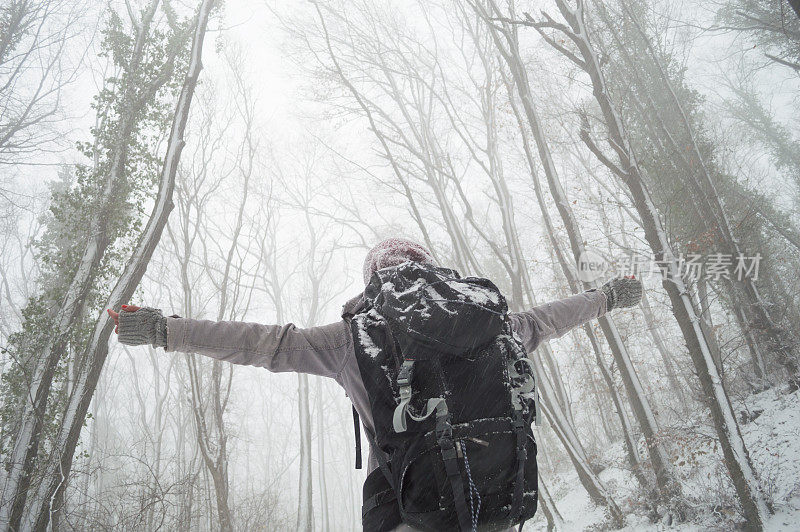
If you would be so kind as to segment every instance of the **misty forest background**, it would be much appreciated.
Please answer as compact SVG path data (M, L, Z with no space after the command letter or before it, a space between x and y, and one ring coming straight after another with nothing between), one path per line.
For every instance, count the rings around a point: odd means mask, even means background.
M797 0L642 0L509 2L492 0L249 2L238 0L4 0L0 6L0 349L0 530L359 530L362 472L354 470L353 429L348 399L332 380L231 365L197 356L118 344L105 310L126 303L153 306L184 317L312 326L337 321L342 303L361 291L364 253L380 238L406 235L427 245L443 265L495 280L517 310L591 288L576 276L575 259L586 247L616 260L657 258L664 275L644 275L645 296L640 306L613 313L532 352L545 417L538 434L541 508L529 528L791 528L800 518L800 5ZM681 255L761 255L758 277L685 276Z

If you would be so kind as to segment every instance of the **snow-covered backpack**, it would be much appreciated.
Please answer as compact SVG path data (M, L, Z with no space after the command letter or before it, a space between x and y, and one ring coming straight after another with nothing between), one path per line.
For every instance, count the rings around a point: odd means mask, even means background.
M531 427L537 406L533 372L523 347L512 333L506 300L491 281L474 277L462 277L454 270L407 262L375 272L364 292L363 304L350 319L356 356L375 424L373 451L380 465L365 481L362 520L364 531L388 531L403 522L424 530L502 530L531 518L537 509L537 484L536 445ZM358 418L354 411L358 438Z

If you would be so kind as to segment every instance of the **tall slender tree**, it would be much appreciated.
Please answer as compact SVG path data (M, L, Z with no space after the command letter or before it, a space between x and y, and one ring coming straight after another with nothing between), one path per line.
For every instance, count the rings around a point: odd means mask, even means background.
M712 355L713 340L701 326L697 310L686 287L678 258L663 227L659 213L646 186L624 124L610 93L585 21L585 4L580 0L574 8L562 0L556 0L556 5L565 22L560 22L543 13L544 21L536 21L529 17L524 23L540 30L553 29L568 40L575 53L548 36L547 41L588 75L616 161L606 155L596 144L586 129L580 133L588 148L628 188L642 223L646 239L658 263L663 266L664 275L662 285L669 295L675 317L681 329L709 405L725 458L725 462L741 503L747 527L760 531L771 512L771 508L754 470L728 396L722 384L722 380Z
M106 35L106 44L120 71L114 90L102 93L95 106L105 116L104 127L96 132L96 144L85 146L86 155L98 154L95 167L81 167L78 186L62 201L76 210L53 210L50 239L43 242L52 266L44 294L29 304L23 331L15 338L24 366L19 367L20 378L31 389L24 399L6 459L0 526L16 529L43 528L60 509L76 445L108 348L107 341L114 323L104 318L86 318L89 309L100 315L99 301L115 307L130 296L143 275L170 211L175 172L183 144L183 133L197 78L206 24L213 2L204 0L193 24L179 24L173 19L172 33L161 32L159 40L151 37L158 1L153 1L132 23L135 29L133 36L127 36L121 19L113 13ZM156 139L162 135L170 116L157 96L168 97L179 91L153 212L139 238L127 232L137 225L136 211L130 211L148 193L150 183L141 174L160 162L152 156L145 127L155 125ZM78 367L68 393L60 396L52 386L59 367L70 353ZM134 247L115 287L108 294L101 281L120 266L115 254L127 247ZM6 413L12 404L14 387L3 387ZM64 241L52 240L62 230L71 236ZM71 248L70 239L83 239L84 245ZM39 446L46 437L49 445L45 450ZM152 54L158 48L167 53Z

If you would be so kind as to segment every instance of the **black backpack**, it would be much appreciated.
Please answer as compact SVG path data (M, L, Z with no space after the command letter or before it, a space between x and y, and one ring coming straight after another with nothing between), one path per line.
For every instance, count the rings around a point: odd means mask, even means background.
M361 523L365 531L388 531L403 522L424 530L502 530L532 518L537 508L537 449L531 428L537 406L533 372L522 345L512 334L505 298L490 280L472 277L463 278L454 270L409 262L376 271L364 291L363 304L350 319L356 357L375 423L375 436L371 445L380 465L365 481ZM353 410L358 440L358 416Z

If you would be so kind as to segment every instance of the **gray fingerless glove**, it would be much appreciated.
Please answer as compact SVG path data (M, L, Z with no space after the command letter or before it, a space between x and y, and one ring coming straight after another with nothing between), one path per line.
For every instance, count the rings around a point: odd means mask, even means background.
M119 341L124 344L133 346L150 344L154 347L166 347L167 341L166 319L159 308L143 307L133 312L123 311L119 312L119 327L118 331Z
M606 283L600 288L606 296L607 302L607 311L617 308L623 308L632 307L638 305L642 296L642 284L640 280L627 278L616 278Z

